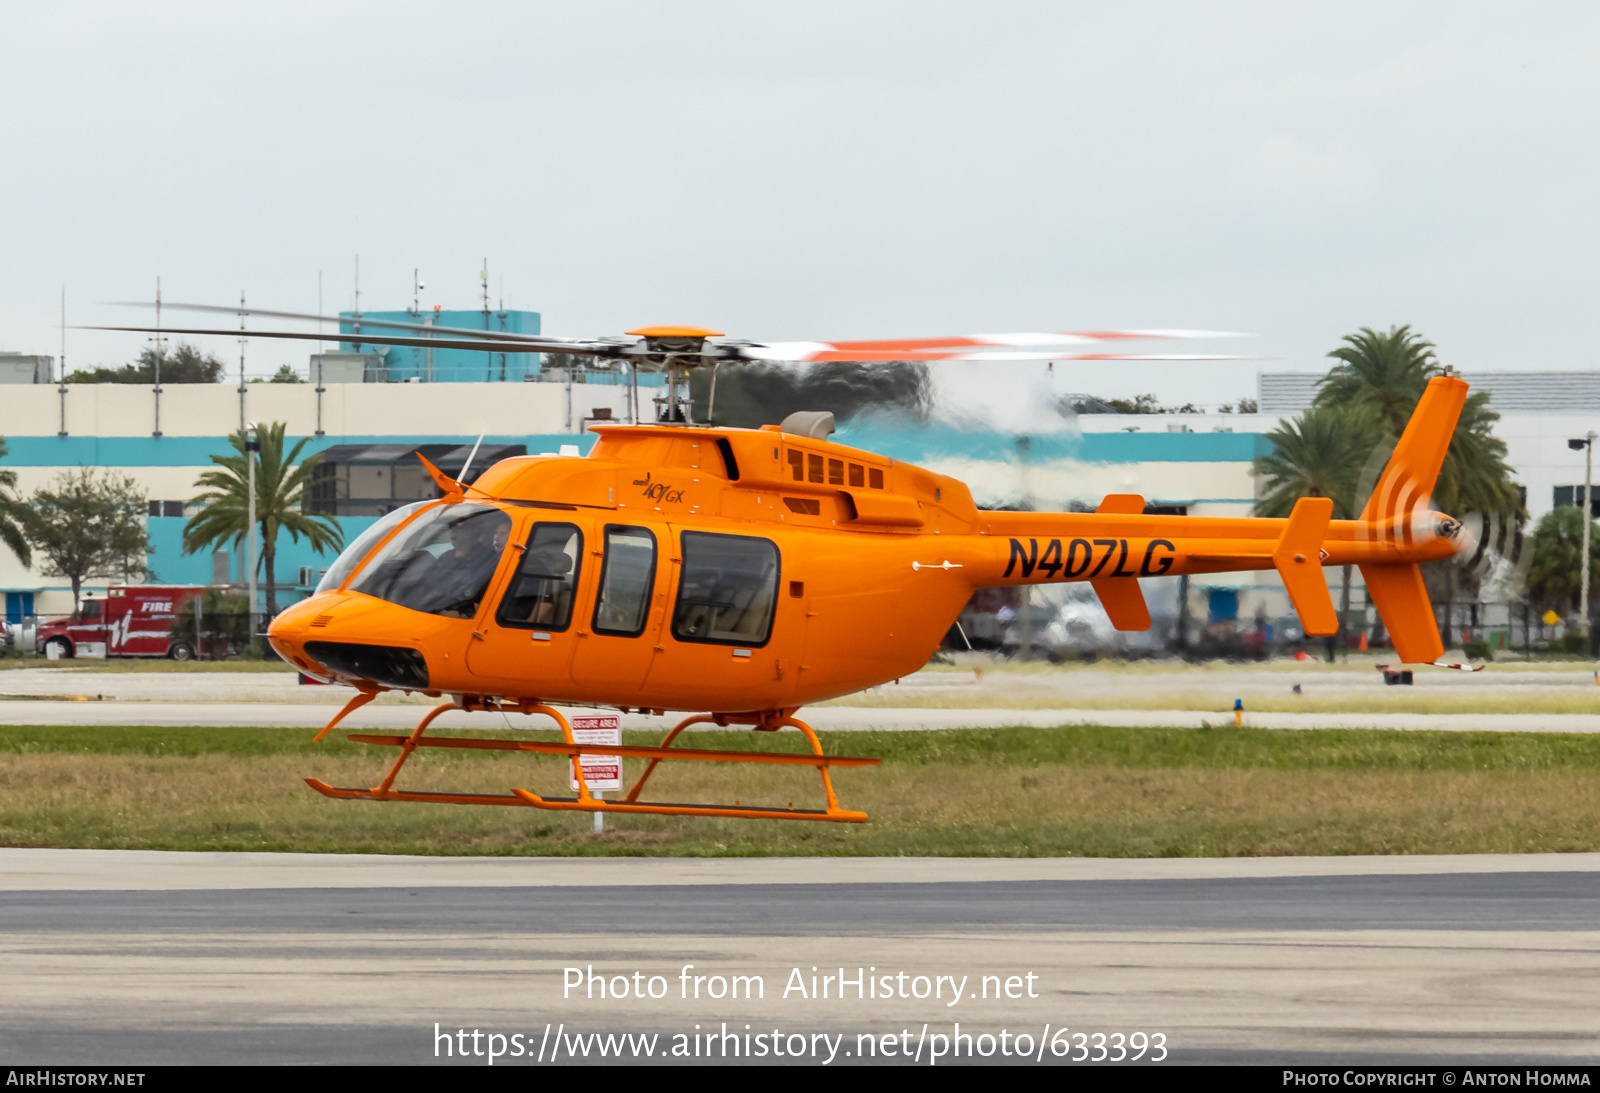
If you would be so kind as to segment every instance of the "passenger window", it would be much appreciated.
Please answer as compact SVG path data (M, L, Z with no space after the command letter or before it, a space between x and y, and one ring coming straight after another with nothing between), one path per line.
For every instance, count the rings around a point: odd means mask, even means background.
M819 455L809 455L808 460L809 481L817 483L824 483L823 461L823 457Z
M869 471L869 483L871 488L876 489L880 489L884 488L884 481L882 469L872 468Z
M844 465L842 460L830 459L828 462L828 484L844 485Z
M849 480L849 486L858 488L864 486L863 475L863 466L851 463L848 468Z
M792 469L794 481L804 481L804 456L799 450L789 449L787 453L789 463Z
M581 566L582 534L571 524L539 523L534 526L522 558L496 613L496 622L503 627L564 631L570 623L575 589Z
M417 611L455 618L470 618L476 615L505 548L512 524L508 515L495 506L473 503L456 503L430 509L413 520L375 554L350 585L350 589Z
M762 538L685 531L682 535L682 573L673 622L673 636L683 641L754 646L764 645L770 635L780 563L777 545Z
M656 543L654 535L645 528L609 525L605 529L605 552L593 625L595 632L633 637L642 633L646 625L656 563Z

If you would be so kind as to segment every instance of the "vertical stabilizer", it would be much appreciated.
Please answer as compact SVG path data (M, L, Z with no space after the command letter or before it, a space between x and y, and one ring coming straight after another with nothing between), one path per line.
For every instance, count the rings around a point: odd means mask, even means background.
M1363 521L1376 521L1390 527L1396 518L1408 518L1413 507L1433 490L1466 398L1469 384L1455 376L1438 376L1430 380L1361 516Z
M1411 563L1395 564L1364 564L1359 567L1366 585L1368 597L1375 607L1387 630L1399 657L1404 663L1432 663L1443 657L1444 651L1431 603L1418 565Z

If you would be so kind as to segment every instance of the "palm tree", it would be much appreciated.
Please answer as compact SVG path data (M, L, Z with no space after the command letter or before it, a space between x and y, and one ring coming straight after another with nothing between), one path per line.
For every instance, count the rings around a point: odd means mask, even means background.
M0 469L0 539L18 558L26 566L31 565L31 551L23 531L27 523L28 511L27 505L13 494L17 484L16 471ZM9 452L4 439L0 437L0 458L4 458Z
M343 532L331 515L306 515L300 508L312 469L322 458L316 454L296 464L308 438L302 438L285 454L286 423L277 422L256 429L260 449L256 456L256 515L261 538L267 616L276 616L275 555L279 530L287 531L296 543L303 535L315 550L336 552L343 547ZM195 483L202 492L189 503L204 507L184 526L183 551L187 555L228 543L238 549L248 529L249 471L244 433L236 431L229 438L235 454L210 456L219 469L205 471Z
M1284 422L1267 435L1274 447L1271 454L1255 458L1253 473L1264 481L1265 491L1254 507L1258 516L1287 518L1297 500L1303 497L1328 497L1334 501L1333 519L1354 519L1366 502L1358 494L1360 473L1370 452L1383 433L1375 408L1365 404L1316 405L1292 421ZM1351 596L1352 566L1343 566L1338 642L1342 645Z
M1316 406L1358 406L1372 410L1391 435L1398 438L1429 381L1442 371L1431 343L1412 333L1407 324L1382 334L1365 327L1342 339L1345 344L1327 354L1338 362L1321 381Z

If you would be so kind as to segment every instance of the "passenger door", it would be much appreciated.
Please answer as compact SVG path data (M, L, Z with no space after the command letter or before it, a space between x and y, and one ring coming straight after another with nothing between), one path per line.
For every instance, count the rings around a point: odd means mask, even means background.
M783 623L792 623L800 601L780 597L783 561L777 541L766 536L715 533L673 526L674 541L667 548L675 583L668 587L657 644L665 650L652 663L644 689L658 704L729 711L769 708L793 688L794 671L792 655L784 652L795 638Z
M617 687L616 704L625 706L646 677L660 639L671 567L662 564L663 552L671 548L666 525L609 523L602 527L588 553L591 564L599 565L599 578L592 598L584 597L589 616L580 623L571 676L577 684L595 688L602 699L608 686Z

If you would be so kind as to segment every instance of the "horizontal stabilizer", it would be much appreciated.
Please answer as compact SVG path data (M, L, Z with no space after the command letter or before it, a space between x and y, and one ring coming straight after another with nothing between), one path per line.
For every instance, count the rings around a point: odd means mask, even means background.
M1121 578L1100 578L1091 580L1091 584L1114 627L1119 631L1144 631L1149 629L1151 620L1147 605L1137 578L1125 577Z
M1338 621L1323 573L1321 562L1321 550L1333 509L1331 498L1305 497L1297 501L1272 557L1273 564L1280 575L1301 621L1303 631L1309 636L1326 636L1337 633Z
M1433 663L1443 656L1444 648L1419 566L1415 564L1368 564L1359 566L1370 598L1388 632L1399 657L1405 663Z

